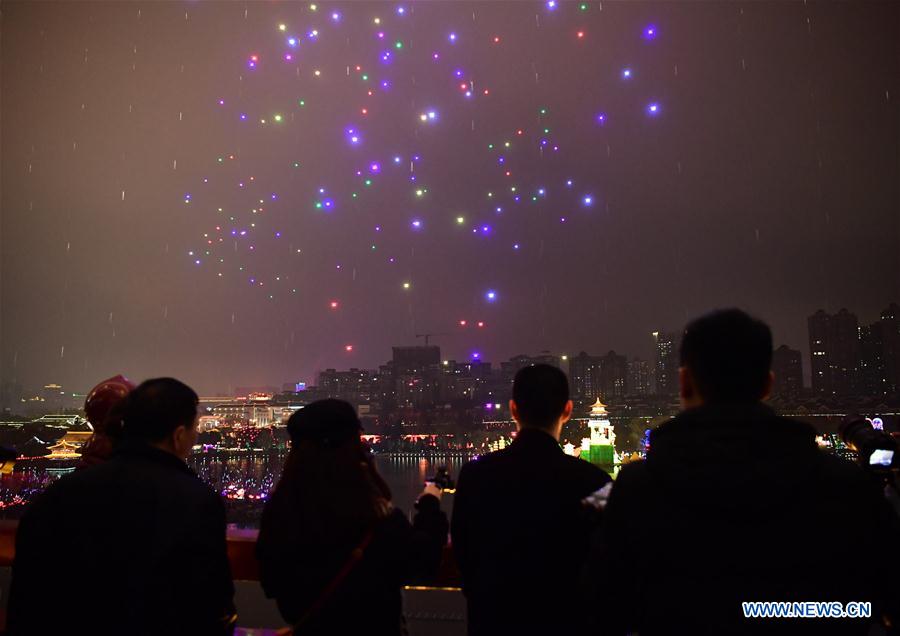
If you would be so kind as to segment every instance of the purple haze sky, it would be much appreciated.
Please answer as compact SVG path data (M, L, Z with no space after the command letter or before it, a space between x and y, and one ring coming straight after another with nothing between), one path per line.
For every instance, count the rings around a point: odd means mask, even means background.
M554 10L542 2L347 3L204 2L2 3L2 284L0 373L30 388L54 381L76 392L120 371L134 379L173 374L207 393L232 387L314 379L320 368L374 367L390 358L390 345L417 343L416 334L432 332L444 358L500 361L518 353L608 351L650 357L650 331L678 329L691 317L715 307L739 305L771 322L777 342L806 350L806 315L847 306L866 324L900 294L900 128L898 124L900 7L897 3L584 3L559 2Z

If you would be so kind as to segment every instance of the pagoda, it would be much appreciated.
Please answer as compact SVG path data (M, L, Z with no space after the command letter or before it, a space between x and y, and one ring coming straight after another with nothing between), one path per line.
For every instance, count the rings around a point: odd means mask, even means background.
M608 474L612 475L615 469L615 435L614 428L609 420L606 405L602 403L598 397L593 405L591 405L588 424L590 431L590 437L583 440L581 456L604 470Z

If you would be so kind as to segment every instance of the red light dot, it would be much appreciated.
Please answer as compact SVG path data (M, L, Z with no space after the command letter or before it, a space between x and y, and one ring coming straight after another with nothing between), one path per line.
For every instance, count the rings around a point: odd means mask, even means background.
M523 135L523 131L522 129L518 129L516 134L520 136Z
M585 35L584 31L578 31L577 33L577 37L580 39L584 37Z
M489 90L487 89L486 88L483 92L484 95L489 95Z
M330 304L330 308L333 309L337 309L339 305L338 301L331 301Z
M352 352L353 350L353 345L352 345L349 344L344 347L346 352Z
M499 36L495 36L493 39L493 41L495 44L500 42L500 38Z
M480 320L477 324L479 328L484 327L485 323L481 321Z
M361 71L361 66L358 65L355 67L356 71Z
M467 322L466 320L460 320L459 323L460 326L466 326Z
M460 84L460 89L462 90L466 90L468 87L468 85L464 82Z
M510 171L506 171L505 176L509 177L511 176L511 172Z
M373 94L373 93L370 89L367 94L369 95L367 96L372 96Z
M362 108L361 111L362 114L365 115L369 112L367 110L366 108Z

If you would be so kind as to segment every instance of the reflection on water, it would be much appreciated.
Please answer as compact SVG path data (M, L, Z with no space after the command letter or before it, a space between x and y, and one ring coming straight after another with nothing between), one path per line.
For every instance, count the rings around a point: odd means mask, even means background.
M189 463L199 476L225 499L229 523L242 528L258 528L261 511L267 496L279 479L286 453L267 453L224 456L200 454L190 457ZM419 457L408 455L375 455L376 467L391 488L395 505L408 514L412 511L414 502L423 489L425 480L433 475L438 467L447 466L455 480L461 466L469 459L461 456L433 457ZM71 467L49 467L46 462L42 464L24 463L17 464L14 473L0 477L0 518L18 518L32 499L62 474L70 471ZM442 507L449 516L452 510L453 496L445 493L442 500Z

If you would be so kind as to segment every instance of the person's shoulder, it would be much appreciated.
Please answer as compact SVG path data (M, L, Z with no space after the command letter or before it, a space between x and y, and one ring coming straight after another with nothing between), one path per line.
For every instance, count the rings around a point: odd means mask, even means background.
M465 478L470 480L491 472L505 461L508 455L508 449L503 449L486 454L481 455L470 460L460 468L459 479Z

